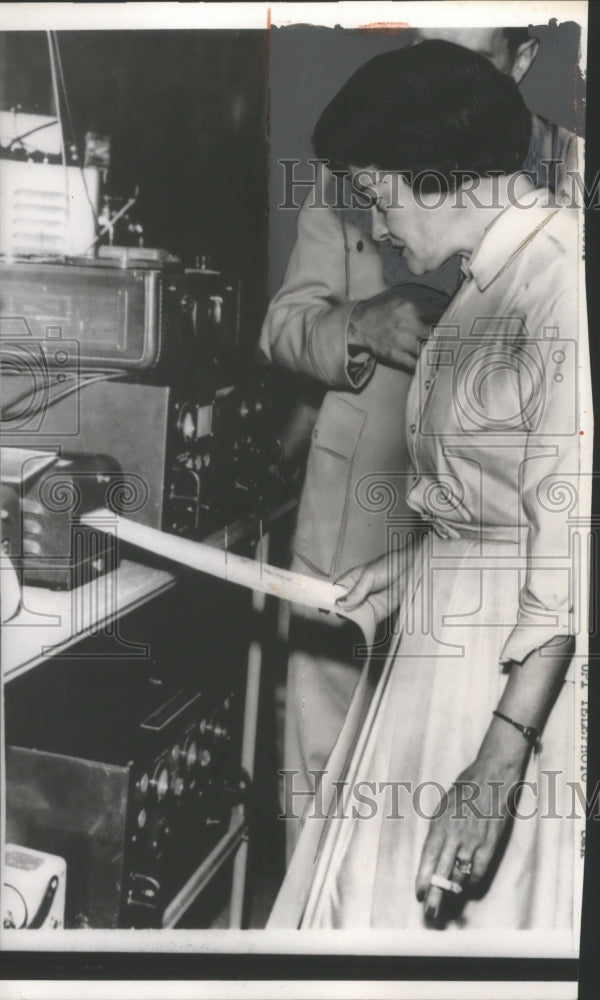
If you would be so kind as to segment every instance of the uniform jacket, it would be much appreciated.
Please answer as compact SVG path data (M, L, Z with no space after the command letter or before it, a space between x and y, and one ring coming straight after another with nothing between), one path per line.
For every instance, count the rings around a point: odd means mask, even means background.
M332 577L382 554L386 547L386 504L383 493L374 493L377 477L389 484L386 495L396 514L417 522L403 499L405 484L398 481L398 471L408 468L404 416L410 374L376 363L368 357L350 358L345 340L348 323L354 303L386 291L393 284L403 283L407 298L438 301L440 314L446 299L411 277L398 256L393 282L388 277L391 267L366 231L370 214L363 211L364 223L356 213L311 207L310 194L299 213L297 238L282 286L271 303L261 336L261 350L274 362L309 377L327 387L313 432L299 508L293 551L306 572ZM356 494L368 490L371 500Z

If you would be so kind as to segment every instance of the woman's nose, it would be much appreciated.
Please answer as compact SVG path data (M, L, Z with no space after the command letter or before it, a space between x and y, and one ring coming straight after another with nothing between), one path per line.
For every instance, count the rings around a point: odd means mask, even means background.
M372 229L372 237L375 242L379 242L389 238L389 234L384 216L378 208L375 207L371 209Z

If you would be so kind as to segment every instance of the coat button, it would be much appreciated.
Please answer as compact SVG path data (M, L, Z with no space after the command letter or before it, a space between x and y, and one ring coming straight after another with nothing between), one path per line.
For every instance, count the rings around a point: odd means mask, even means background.
M427 391L431 386L431 380L426 380L424 386Z
M356 245L356 248L358 252L362 252L364 247L364 244L362 240L359 240Z
M410 428L411 433L415 433L417 428L416 425L417 424L412 424L411 423Z

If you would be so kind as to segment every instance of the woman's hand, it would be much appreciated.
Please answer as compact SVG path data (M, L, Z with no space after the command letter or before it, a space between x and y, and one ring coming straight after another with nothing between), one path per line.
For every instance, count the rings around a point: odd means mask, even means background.
M348 593L337 599L336 604L347 610L352 610L360 606L371 594L378 593L387 589L397 580L400 574L402 565L399 551L395 550L379 557L364 565L351 569L337 579L335 583L344 587L348 588Z
M476 760L460 774L444 798L431 823L422 853L415 886L417 898L423 902L427 921L434 922L441 919L451 900L460 903L462 893L479 886L489 873L491 864L514 813L517 792L530 748L518 730L511 734L509 725L502 732L501 721L494 719ZM434 875L460 887L461 893L430 884Z
M450 887L444 889L430 884L433 874L457 884L467 893L469 885L475 887L491 874L490 867L515 811L519 786L531 747L520 731L503 719L493 715L475 761L461 773L438 810L439 817L432 820L422 853L416 880L416 897L423 902L427 919L435 921L450 898L460 900L462 893L454 895ZM546 720L562 686L575 645L574 636L562 635L555 637L539 649L535 649L520 663L511 663L508 680L498 706L500 712L523 725L533 726L542 734Z

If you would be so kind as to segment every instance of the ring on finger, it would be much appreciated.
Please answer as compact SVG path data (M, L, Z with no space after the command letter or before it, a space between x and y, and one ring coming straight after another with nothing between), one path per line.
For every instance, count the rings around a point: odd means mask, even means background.
M455 894L459 894L463 892L462 887L458 882L448 879L441 875L434 873L430 879L430 885Z
M455 867L460 874L464 876L469 877L472 873L473 867L473 863L471 859L466 858L462 858L457 856L455 860Z

